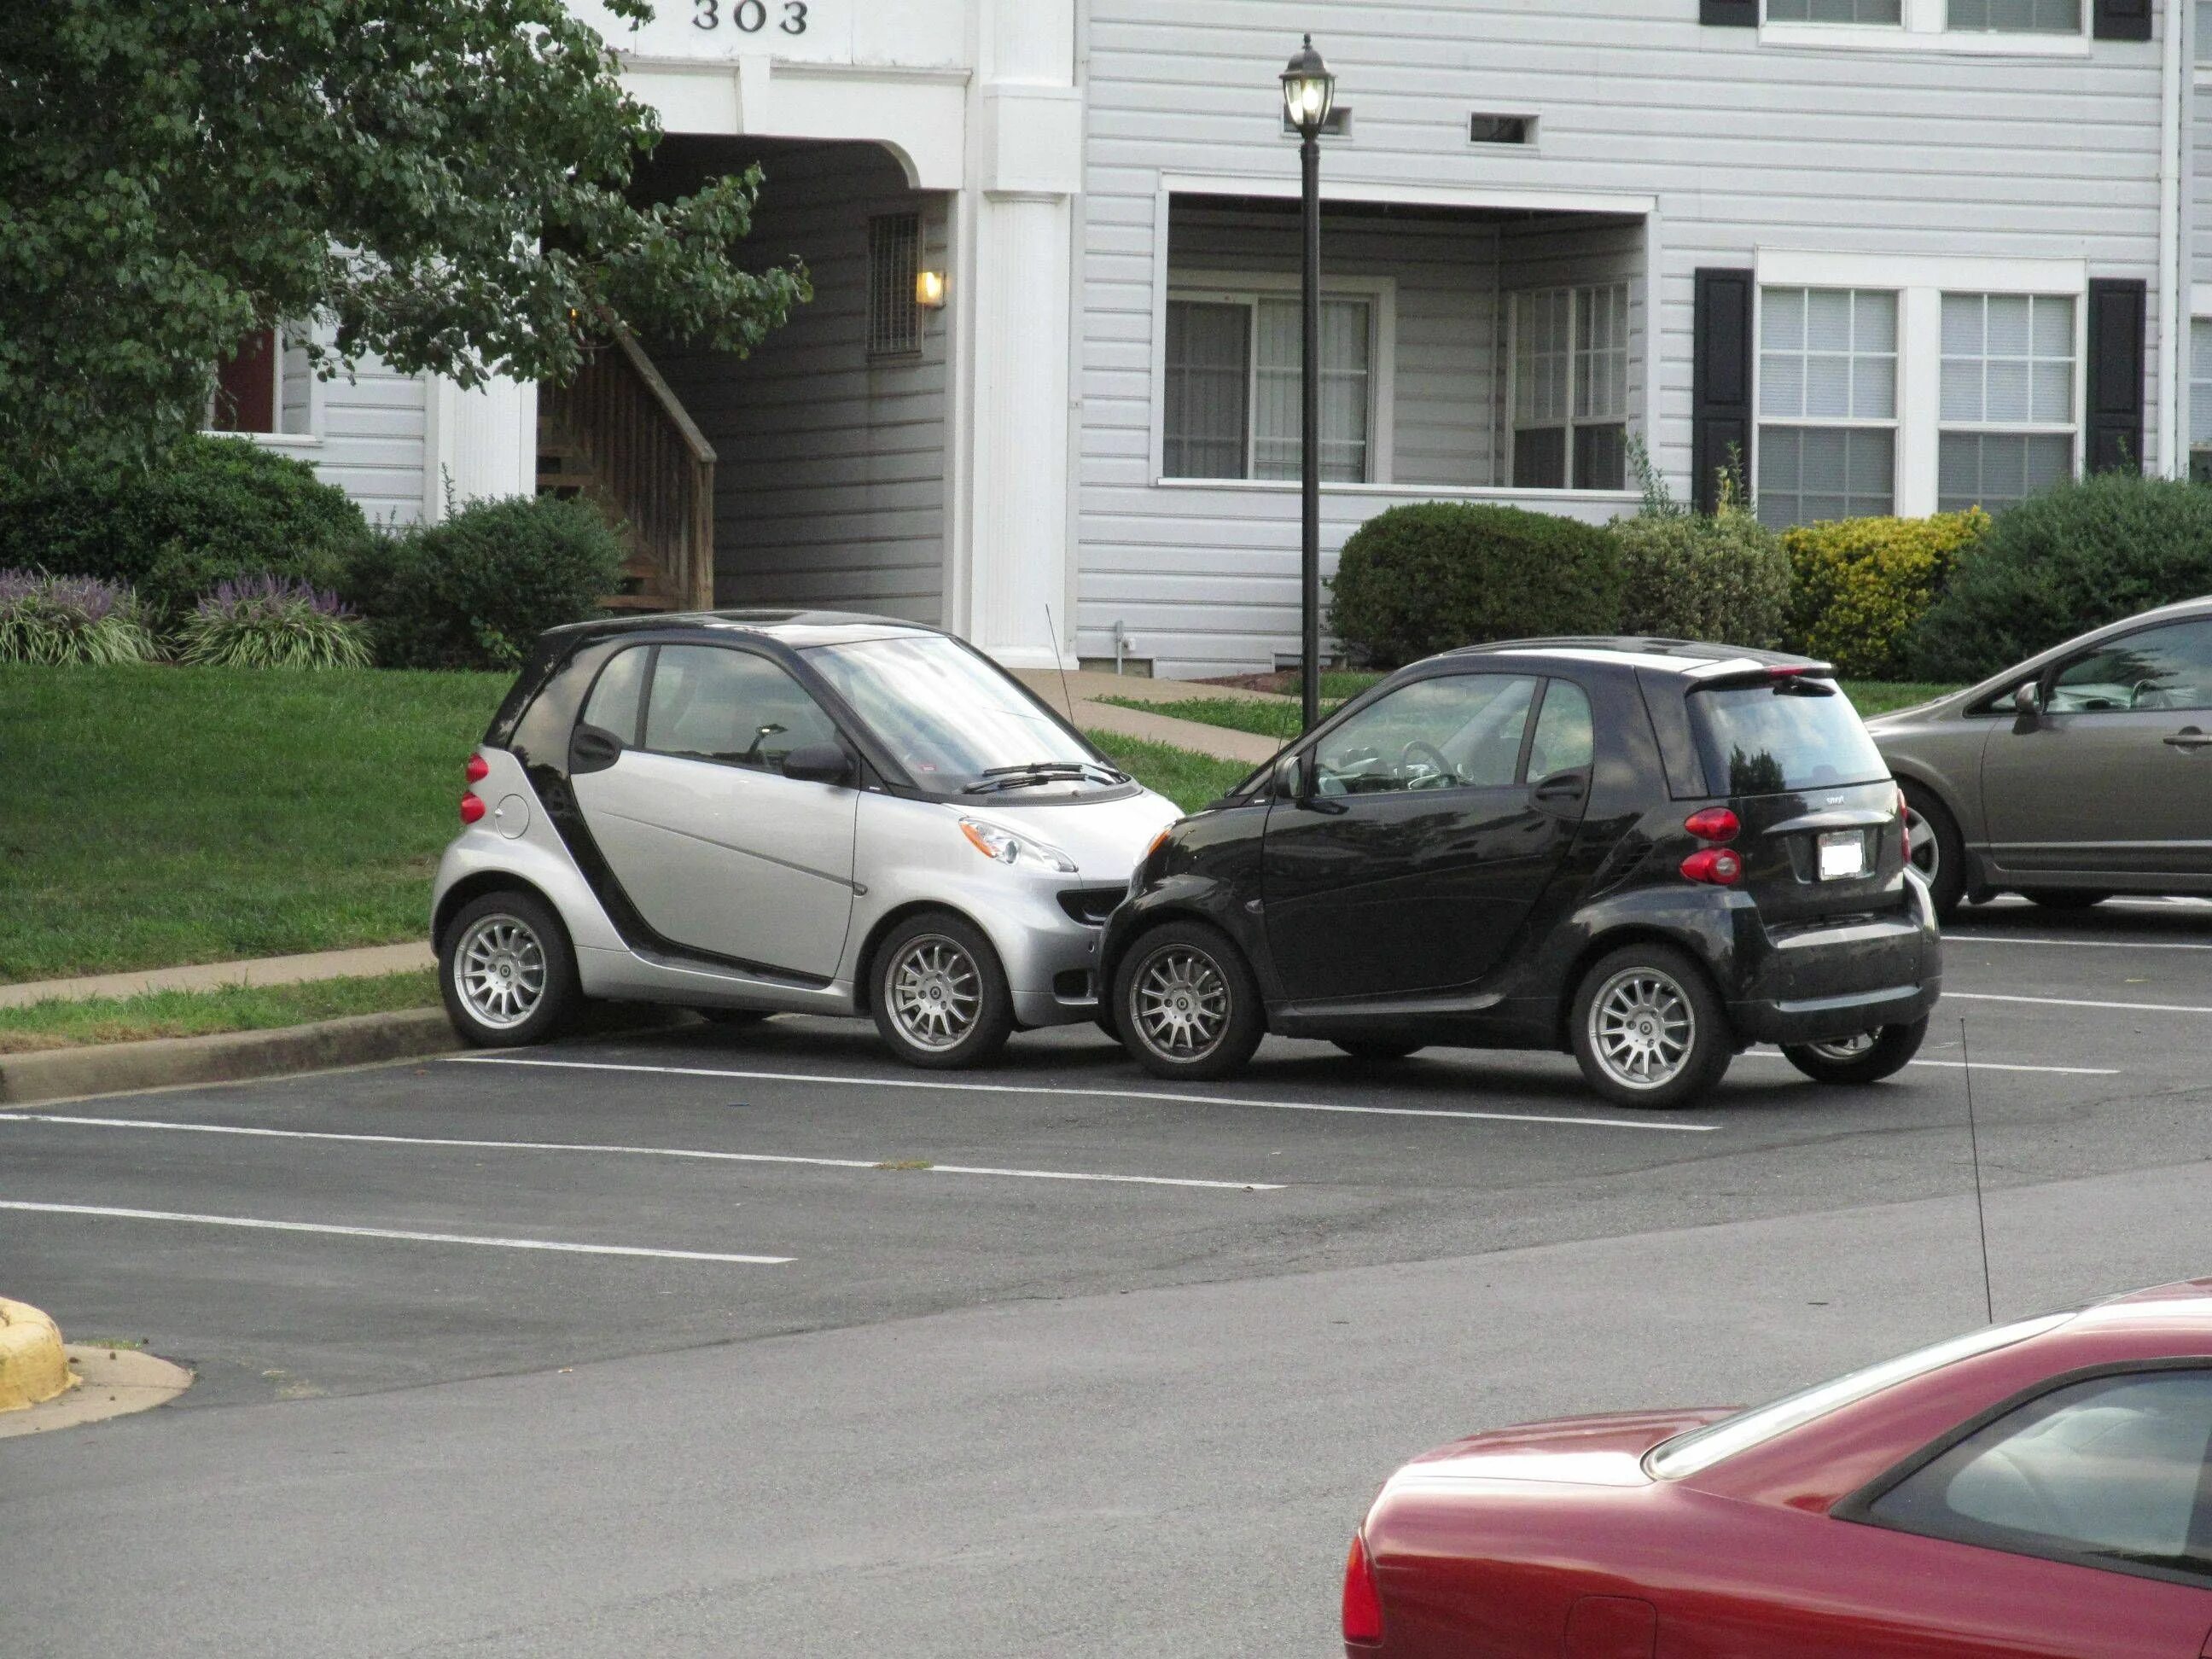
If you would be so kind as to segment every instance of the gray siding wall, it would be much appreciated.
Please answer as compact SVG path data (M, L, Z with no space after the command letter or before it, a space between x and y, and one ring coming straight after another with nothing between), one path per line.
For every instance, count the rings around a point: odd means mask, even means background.
M1699 26L1697 0L1317 0L1294 16L1255 0L1092 0L1087 38L1087 146L1081 283L1080 653L1107 656L1117 618L1162 672L1229 671L1295 648L1296 491L1162 489L1149 478L1156 197L1163 173L1296 179L1296 146L1282 137L1276 78L1301 29L1311 28L1355 114L1352 138L1325 143L1324 178L1347 198L1360 183L1650 195L1659 201L1658 428L1649 435L1657 463L1685 489L1689 463L1692 276L1700 265L1749 265L1760 247L1850 253L2086 258L2093 275L2144 278L2157 289L2159 43L2098 42L2084 58L1762 46L1756 31ZM1464 122L1475 110L1540 116L1540 144L1528 152L1469 145ZM1389 501L1340 490L1323 499L1327 546ZM1613 502L1562 501L1583 516L1609 516Z
M852 143L789 150L767 158L761 207L745 250L748 263L764 267L799 253L808 264L817 296L749 358L659 346L654 361L717 453L716 566L718 601L726 604L808 604L866 609L931 623L940 620L945 551L946 313L923 313L923 349L917 356L871 359L866 350L868 219L875 214L920 210L926 267L945 269L947 217L941 198L910 191L892 158L875 147Z

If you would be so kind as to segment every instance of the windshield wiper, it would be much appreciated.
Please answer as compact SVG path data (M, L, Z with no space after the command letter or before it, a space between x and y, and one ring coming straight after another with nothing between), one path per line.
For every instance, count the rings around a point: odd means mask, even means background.
M1094 763L1060 762L1036 762L1014 766L988 769L978 775L978 781L965 787L962 793L974 794L988 793L1054 781L1094 781L1117 785L1129 781L1128 775Z

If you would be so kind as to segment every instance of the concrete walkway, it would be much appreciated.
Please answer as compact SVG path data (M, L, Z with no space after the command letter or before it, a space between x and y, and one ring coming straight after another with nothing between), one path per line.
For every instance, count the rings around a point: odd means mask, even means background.
M435 955L425 941L389 945L141 970L69 979L0 985L0 1007L24 1006L43 1001L129 997L155 990L208 991L236 985L272 986L349 977L368 977L434 967Z
M1166 703L1195 697L1288 704L1291 699L1243 689L1086 671L1069 671L1065 679L1050 670L1023 670L1017 677L1079 726L1160 743L1255 766L1271 758L1282 745L1274 738L1106 702L1106 697Z

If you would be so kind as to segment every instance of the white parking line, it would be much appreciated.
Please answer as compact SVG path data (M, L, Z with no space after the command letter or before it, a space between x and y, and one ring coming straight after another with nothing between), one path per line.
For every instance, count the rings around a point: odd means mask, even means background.
M2117 1069L2047 1066L1974 1060L1971 1068L1976 1072L2005 1072L2075 1076L2121 1076ZM1967 1062L1917 1058L1908 1062L1909 1066L1965 1070ZM1786 1058L1777 1049L1761 1047L1747 1051L1749 1057L1775 1060Z
M1510 1122L1657 1132L1712 1133L1721 1126L1671 1121L1453 1109L1267 1101L1146 1091L988 1084L586 1061L482 1054L453 1056L441 1064L480 1064L801 1083L859 1087L896 1088L1052 1097L1157 1101L1187 1105L1249 1108L1281 1111Z
M119 1207L0 1200L0 1210L185 1224L246 1230L282 1231L536 1251L753 1265L786 1265L794 1257L690 1251L641 1247L426 1232L334 1224L322 1224Z
M2136 942L2124 940L1946 933L1942 936L1947 943L2100 948L2140 951L2212 951L2212 943L2160 942Z
M2174 1005L1993 994L1973 994L1945 990L1943 1000L1982 1001L2134 1012L2166 1012L2186 1014L2212 1014L2212 1006Z
M1008 1177L1079 1182L1140 1185L1243 1192L1284 1190L1279 1183L951 1164L915 1159L861 1159L622 1145L502 1140L297 1130L252 1127L33 1113L0 1113L0 1123L35 1122L69 1126L407 1146L617 1155L686 1160L807 1166L873 1171L894 1170L958 1176Z

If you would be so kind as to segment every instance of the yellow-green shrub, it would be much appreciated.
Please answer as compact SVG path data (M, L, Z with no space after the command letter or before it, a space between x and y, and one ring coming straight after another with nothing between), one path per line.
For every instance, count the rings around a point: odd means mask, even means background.
M1791 648L1834 664L1840 674L1855 678L1893 679L1907 677L1902 654L1906 634L1936 599L1959 559L1986 533L1991 519L1978 507L1923 519L1868 518L1833 520L1791 527L1783 534L1794 578L1789 635Z

